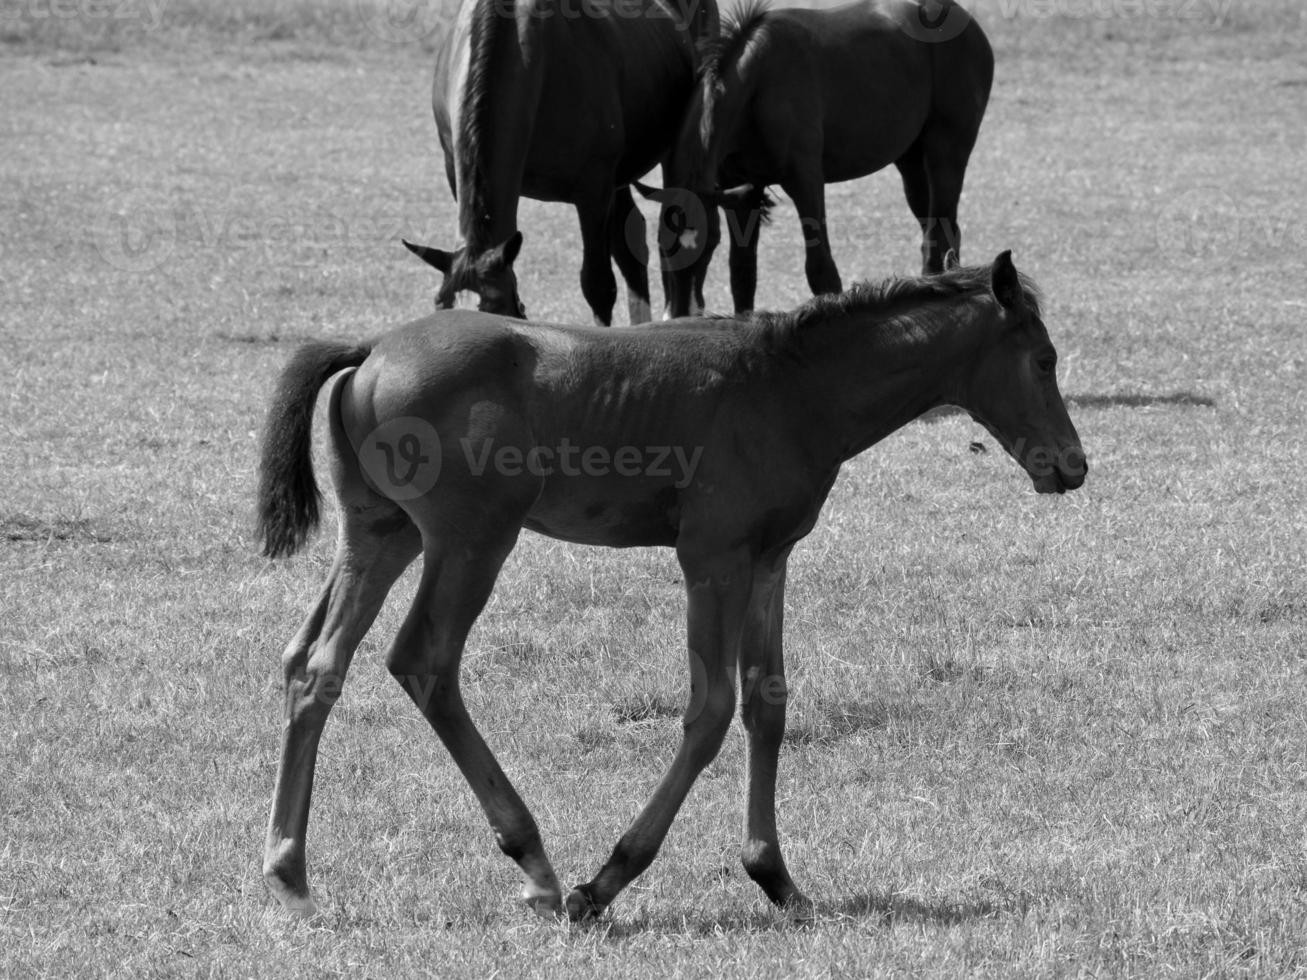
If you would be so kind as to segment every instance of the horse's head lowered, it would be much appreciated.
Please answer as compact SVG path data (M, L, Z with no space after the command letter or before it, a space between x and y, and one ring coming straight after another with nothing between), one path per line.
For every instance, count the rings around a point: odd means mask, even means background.
M526 312L517 291L517 282L513 266L522 244L522 235L519 230L501 244L474 254L465 245L453 252L404 241L405 246L424 261L439 270L444 277L434 303L439 310L453 308L458 291L477 292L480 311L525 319Z
M1026 470L1039 493L1060 493L1080 487L1086 478L1088 467L1084 450L1065 406L1056 378L1057 355L1043 323L1036 294L1023 282L1011 260L1011 253L1005 251L995 259L990 272L996 327L965 384L958 402L972 414Z

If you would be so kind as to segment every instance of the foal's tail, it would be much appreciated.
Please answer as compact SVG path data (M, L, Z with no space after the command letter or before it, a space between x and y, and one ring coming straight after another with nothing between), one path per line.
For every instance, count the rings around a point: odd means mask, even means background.
M335 372L361 364L371 351L371 344L358 345L313 341L300 346L281 374L270 405L262 441L258 493L258 532L263 541L263 553L271 559L296 553L319 522L320 493L313 473L311 453L311 429L315 402L320 388Z

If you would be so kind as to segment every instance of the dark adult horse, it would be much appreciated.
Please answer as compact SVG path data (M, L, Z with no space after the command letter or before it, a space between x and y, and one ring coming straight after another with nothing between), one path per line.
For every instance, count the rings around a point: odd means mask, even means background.
M450 308L459 290L477 291L482 311L524 317L512 266L522 242L516 218L520 196L575 204L583 241L581 289L598 322L609 324L618 291L610 260L615 260L629 287L632 323L649 319L649 288L643 221L627 185L665 159L693 93L701 43L716 36L720 27L715 0L586 0L580 5L563 0L464 0L436 59L433 107L450 186L459 202L459 228L465 244L453 253L405 242L411 250L445 274L436 305Z
M829 10L745 8L711 47L705 59L698 87L665 174L661 222L681 232L664 252L670 291L669 312L679 317L690 313L690 280L703 275L721 234L715 204L724 206L728 223L732 295L737 313L754 307L757 247L766 185L779 184L795 203L804 230L807 280L814 294L840 292L841 282L828 241L824 185L872 174L893 163L901 173L907 200L923 231L923 272L940 272L948 249L961 253L956 213L965 171L987 103L994 71L992 50L980 26L950 0L861 0Z

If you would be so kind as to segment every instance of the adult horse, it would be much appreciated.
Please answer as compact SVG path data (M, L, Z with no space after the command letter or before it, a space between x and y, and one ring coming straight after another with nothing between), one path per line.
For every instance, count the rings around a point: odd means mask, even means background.
M727 212L732 297L737 312L753 308L760 218L766 185L779 184L794 201L804 232L807 279L813 294L840 292L841 280L832 256L827 228L824 185L872 174L893 163L900 172L909 205L923 231L923 272L940 272L947 250L961 251L956 212L967 165L989 97L994 57L982 29L954 0L859 0L831 10L769 9L756 3L743 9L707 53L698 86L665 173L661 223L681 233L670 240L662 233L672 316L690 313L690 280L702 277L720 236L716 203Z
M1088 469L1055 379L1055 356L1034 291L1004 252L992 265L854 288L842 296L817 298L792 313L666 323L619 331L535 324L469 311L435 314L358 346L317 342L303 347L286 367L274 396L263 441L259 507L266 554L294 553L319 517L310 438L315 399L329 379L329 455L341 521L336 559L320 598L284 654L285 697L282 751L264 858L265 881L285 907L307 915L315 910L307 880L305 838L318 741L351 659L397 577L421 553L423 573L407 617L387 655L387 665L442 740L478 798L501 848L525 874L524 899L539 911L582 919L599 914L652 861L693 782L718 751L733 716L738 678L750 754L743 866L771 900L803 914L809 905L785 867L777 837L773 791L787 708L781 642L787 560L794 545L812 529L842 464L930 408L950 402L969 410L1025 468L1040 493L1079 488ZM522 528L591 546L674 546L687 584L691 693L681 745L664 779L593 880L563 897L534 820L472 722L459 693L458 671L465 640Z
M618 291L610 262L615 260L628 285L632 323L649 320L649 289L643 221L627 184L664 160L695 87L699 44L716 35L720 27L715 0L585 0L579 5L563 0L463 0L452 29L437 53L432 102L449 184L458 201L459 229L465 244L454 252L404 243L445 275L436 305L451 308L460 289L478 292L482 311L524 317L512 264L522 243L517 221L519 197L573 203L579 217L583 247L580 288L598 323L609 324Z

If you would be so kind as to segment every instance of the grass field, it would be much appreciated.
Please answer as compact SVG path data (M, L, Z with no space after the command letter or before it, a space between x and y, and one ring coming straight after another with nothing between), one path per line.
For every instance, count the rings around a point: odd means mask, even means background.
M819 921L804 929L773 913L738 864L744 751L738 726L691 796L659 859L594 928L542 923L517 904L517 871L498 851L461 777L380 662L415 582L405 578L361 651L323 743L310 836L310 873L325 912L310 925L288 919L267 896L258 872L279 731L280 654L327 572L331 533L291 562L261 560L252 541L252 472L266 392L299 337L361 337L427 311L436 283L397 238L452 244L456 233L427 104L433 14L402 44L378 8L336 0L233 4L4 0L0 5L0 333L7 377L0 403L0 976L388 976L1290 976L1307 974L1307 427L1307 209L1301 183L1307 152L1307 18L1289 1L993 0L979 6L998 53L997 84L963 197L964 259L983 262L1005 247L1043 285L1068 400L1093 465L1086 488L1060 499L1037 498L1022 472L962 415L911 425L846 468L818 528L791 561L787 640L794 696L779 788L781 833L796 880L819 901ZM682 592L670 552L584 550L528 535L510 560L465 657L464 688L471 709L539 819L554 861L568 885L591 876L672 757L685 693ZM918 238L892 174L830 188L835 255L847 280L913 269ZM579 243L571 210L531 203L523 208L522 296L537 319L588 320L576 283ZM763 239L760 303L789 308L805 297L797 222L785 205ZM724 267L717 266L709 300L725 309Z

